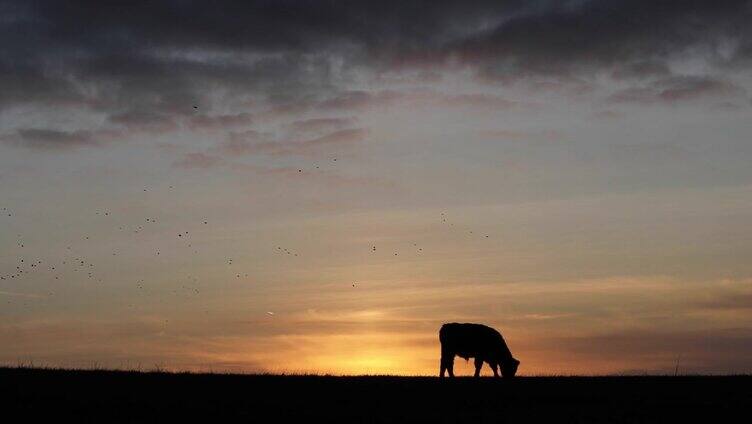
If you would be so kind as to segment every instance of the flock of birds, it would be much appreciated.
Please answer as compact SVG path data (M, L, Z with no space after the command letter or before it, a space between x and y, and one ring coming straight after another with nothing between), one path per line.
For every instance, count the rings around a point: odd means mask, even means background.
M18 233L16 242L17 260L12 270L0 270L0 293L12 288L9 284L28 279L44 271L55 280L60 280L64 277L89 280L99 283L103 283L103 278L98 272L96 261L82 253L85 249L79 249L73 244L66 245L64 253L55 260L44 260L27 253L26 243L22 235ZM147 216L139 223L115 224L119 232L138 234L148 231L161 222L156 217ZM195 275L187 275L184 280L180 280L180 285L171 289L172 294L188 294L197 296L202 292L199 277ZM177 240L193 253L198 254L199 250L195 245L188 230L174 233ZM164 288L159 288L154 285L148 285L144 278L135 280L134 288L140 292L153 292L160 289L164 292ZM279 255L294 257L300 256L300 252L293 248L275 245L274 252ZM112 220L116 214L109 210L95 210L93 215ZM440 221L444 226L455 227L454 223L450 222L446 212L441 212ZM2 208L2 216L7 219L13 219L14 213L7 206ZM237 270L231 273L237 279L248 278L250 273ZM412 251L417 254L423 254L424 248L416 243L412 243ZM231 257L227 257L224 264L229 268L235 263ZM78 241L91 241L91 236L83 233ZM197 224L201 226L209 226L209 219L203 218ZM369 245L368 249L374 255L377 251L377 245ZM118 256L119 252L115 249L111 252L111 256ZM157 249L153 256L161 256L161 251ZM357 282L351 282L353 288L359 287ZM474 231L468 229L468 235L475 235ZM14 301L10 297L5 301L10 304ZM393 251L393 256L398 256L400 251ZM268 317L275 314L271 311L267 311ZM51 291L47 294L52 297L55 293ZM28 296L22 301L27 305ZM133 303L129 303L127 307L134 307ZM480 237L489 238L487 233ZM175 186L169 186L170 191ZM148 192L145 187L142 192Z
M47 277L56 280L64 279L68 273L73 273L76 280L84 279L102 283L104 279L96 274L97 268L94 260L81 253L84 249L75 249L73 245L67 245L62 255L58 256L57 260L46 261L40 258L29 255L25 251L26 244L21 234L17 234L16 246L18 250L17 259L12 270L3 272L0 276L0 283L28 280L46 271ZM171 290L172 294L178 294L179 289L186 293L199 294L198 276L188 275L181 283L179 287ZM139 234L149 229L143 224L117 225L118 231ZM147 292L154 287L147 285L145 279L136 279L135 284L136 290ZM193 244L189 239L189 231L184 231L177 234L178 239L184 240L185 247L193 248ZM113 214L109 211L94 211L95 216L109 217ZM21 302L28 307L28 299L38 297L37 295L24 295ZM157 218L145 217L146 225L158 223ZM3 290L11 287L3 283L0 287L0 293L17 293ZM88 241L92 239L90 235L83 235L79 240ZM118 256L119 251L115 249L111 252L111 256ZM11 296L4 303L9 304L14 303ZM233 259L227 258L228 265L233 265ZM55 296L54 291L48 291L47 296ZM156 250L153 255L161 256L160 250ZM209 225L208 220L202 220L203 225ZM192 253L198 253L199 249L192 249ZM13 217L12 213L8 212L6 217ZM3 207L3 212L7 212L9 208ZM135 307L131 302L128 307ZM249 273L245 273L246 278Z

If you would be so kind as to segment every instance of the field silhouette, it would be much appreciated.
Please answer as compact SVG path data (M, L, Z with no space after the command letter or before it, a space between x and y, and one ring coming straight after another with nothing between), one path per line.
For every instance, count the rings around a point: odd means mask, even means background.
M18 416L25 422L46 419L62 422L178 422L183 421L232 422L367 422L371 423L404 422L448 423L525 422L669 422L709 420L717 423L745 416L752 401L752 376L529 377L509 379L461 377L456 378L372 376L351 377L259 375L202 374L95 370L91 371L19 368L0 368L0 388L2 412L4 418Z

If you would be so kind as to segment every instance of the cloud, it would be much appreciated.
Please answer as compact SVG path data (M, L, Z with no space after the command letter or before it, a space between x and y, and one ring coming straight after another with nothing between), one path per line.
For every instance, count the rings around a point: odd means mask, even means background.
M524 107L532 109L535 105L523 102L514 101L498 95L483 93L468 93L450 94L430 89L423 89L419 90L405 90L401 91L389 90L364 91L360 90L342 92L316 103L311 104L309 108L313 110L319 109L343 111L362 110L370 108L382 108L398 104L404 104L423 107L437 106L446 107L466 107L487 110L505 110Z
M744 109L744 106L738 104L734 102L728 101L722 101L711 105L710 109L723 112L733 112L738 111Z
M609 145L604 152L611 160L615 160L621 163L645 164L648 163L690 160L695 153L692 149L684 146L679 143L638 142L636 143L626 144L620 143Z
M36 299L37 298L43 298L43 296L38 294L30 293L17 292L0 290L0 295L3 295L13 297L32 298Z
M536 2L529 9L501 21L496 26L445 46L446 53L459 57L462 62L477 65L482 75L487 78L525 77L530 74L547 75L565 75L589 73L621 67L632 68L632 74L648 71L650 75L659 69L639 66L646 61L656 63L690 54L717 63L726 63L733 57L746 54L742 48L726 51L722 49L725 40L734 40L743 46L748 46L752 38L749 29L739 30L752 12L747 1L732 1L715 4L699 1L672 1L662 2L640 1L582 1L578 2Z
M677 358L681 356L682 360L683 372L695 373L720 372L732 372L737 373L752 369L752 339L752 331L742 328L722 328L710 330L662 331L658 329L622 331L618 332L565 338L561 337L549 340L544 343L564 356L574 356L579 361L589 361L594 364L608 362L630 369L657 372L673 371Z
M221 157L201 152L185 153L182 158L174 163L174 166L186 169L206 169L215 167L223 164L225 162Z
M145 111L130 111L114 114L108 117L109 121L115 124L122 125L130 130L139 131L145 131L159 133L175 130L179 127L171 116L165 114Z
M390 90L383 90L374 93L363 91L347 91L323 101L316 105L320 108L328 110L346 110L361 109L369 107L382 107L387 106L405 98L405 94Z
M465 106L478 107L490 109L508 109L520 104L517 102L511 101L500 96L485 94L471 93L473 94L445 95L439 96L439 101L447 105L454 106Z
M230 133L227 139L219 146L218 150L228 155L264 154L271 155L296 155L313 154L334 146L348 146L364 140L370 132L366 129L360 128L349 128L334 131L320 136L301 140L296 138L275 138L270 135L251 130L237 133Z
M696 306L712 309L729 309L733 310L740 309L752 309L752 293L745 293L743 294L728 294L700 302L698 302Z
M324 145L335 145L348 144L360 141L368 135L369 131L362 128L352 128L350 129L343 129L312 139L297 143L292 143L294 148L307 150L308 149Z
M303 133L329 131L339 130L346 127L352 126L356 121L356 117L336 117L332 118L314 118L295 121L290 126L293 131Z
M519 141L557 141L563 139L563 134L559 131L554 130L538 131L527 131L505 130L487 130L481 132L481 135L485 137L504 140Z
M257 150L256 145L262 141L267 139L267 135L261 133L255 130L246 130L248 131L236 132L232 132L228 133L227 138L217 149L222 154L233 156L243 155L255 153Z
M374 189L393 191L398 187L396 183L388 179L366 175L352 175L341 172L318 169L309 167L303 168L284 166L267 166L236 162L229 164L231 170L243 174L249 174L255 177L271 178L275 180L286 179L294 181L298 184L304 183L328 188L337 187L354 187L359 189L368 188L372 194Z
M100 139L96 136L102 136L113 135L109 132L103 133L98 133L84 130L72 131L65 131L35 128L23 128L18 130L13 134L2 137L5 142L10 144L34 149L47 150L68 149L86 146L99 145Z
M600 110L596 111L592 114L593 117L600 120L607 120L620 118L624 116L623 113L613 110L609 109Z
M125 97L138 97L138 101L186 112L211 87L257 89L266 94L288 95L303 87L303 95L319 92L337 79L336 67L345 72L368 68L376 70L429 69L466 65L488 78L528 77L532 74L569 76L575 71L614 70L619 77L665 74L665 60L691 54L722 64L743 61L752 49L752 32L745 25L752 13L748 1L734 0L713 4L703 1L558 1L477 1L469 5L460 1L395 3L386 5L375 1L356 1L346 4L286 1L272 2L256 1L242 2L133 4L117 8L91 1L85 8L54 1L8 3L0 29L5 48L0 63L0 74L16 83L14 90L4 91L4 102L97 100L100 104L125 102ZM106 87L110 90L89 90L93 86ZM358 103L357 95L343 101Z
M188 122L189 129L226 129L250 125L253 121L253 115L249 113L245 112L244 113L217 115L198 115L190 118Z
M636 79L640 80L653 77L667 77L671 75L671 72L668 66L665 62L651 61L641 61L639 62L630 63L615 69L612 73L612 77L616 79Z
M32 103L38 103L56 106L86 106L87 100L71 81L49 75L41 65L4 61L0 58L0 111L6 108Z
M18 0L4 3L0 32L0 113L15 108L49 112L60 106L106 117L107 128L81 128L79 133L27 136L41 145L85 145L98 137L84 133L125 128L133 131L156 132L242 128L258 120L323 111L356 111L402 103L501 110L527 105L486 92L446 93L424 89L445 80L440 76L456 71L484 83L525 81L531 88L580 95L590 93L599 74L633 86L610 96L610 103L671 104L700 98L738 96L743 91L722 77L723 72L745 70L752 61L752 32L746 24L752 17L749 1L731 0L715 4L705 1L594 1L560 2L519 0L467 2L399 2L353 1L346 4L287 1L214 2L210 5L192 2L132 3L119 8L92 1L81 7L58 1L25 2ZM705 64L707 77L676 76L671 64L675 60ZM354 88L380 81L399 81L369 90ZM317 131L338 131L347 127L334 125ZM15 129L0 128L6 135Z
M336 131L317 137L301 141L297 141L291 140L265 145L265 149L272 154L279 155L295 155L310 154L325 150L332 147L343 147L351 145L361 141L365 139L369 132L367 129L359 128L350 128Z
M745 95L745 90L730 82L705 76L675 76L662 79L645 86L633 87L621 90L609 96L608 103L627 103L650 104L660 103L671 104L705 98L720 98L732 96L740 97Z

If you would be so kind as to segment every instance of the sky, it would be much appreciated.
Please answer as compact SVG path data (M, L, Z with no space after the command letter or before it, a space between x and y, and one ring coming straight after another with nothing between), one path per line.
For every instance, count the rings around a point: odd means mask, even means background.
M437 375L439 366L438 328L445 322L480 322L499 329L520 364L519 374L752 373L752 33L752 1L398 1L92 2L1 0L0 15L0 364L244 372ZM457 359L457 374L471 374L471 366Z

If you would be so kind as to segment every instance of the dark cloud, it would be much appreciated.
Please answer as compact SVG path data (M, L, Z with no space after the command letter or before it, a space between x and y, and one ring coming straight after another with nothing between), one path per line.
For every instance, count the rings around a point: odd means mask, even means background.
M165 132L177 129L178 125L171 116L159 113L144 111L130 111L111 115L108 119L110 122L121 125L129 129L143 130L147 130L151 132Z
M75 106L87 106L87 99L71 82L46 73L42 66L12 62L9 58L5 60L0 60L0 111L5 108L21 104L40 103L56 106L70 105ZM0 46L5 47L0 40ZM1 51L0 59L3 59Z
M749 46L752 38L745 22L749 20L752 10L748 1L624 1L591 1L538 3L539 7L504 21L490 30L471 37L446 49L466 63L476 63L487 78L504 78L523 76L532 73L547 75L565 75L576 72L581 74L615 67L638 68L646 62L657 62L690 54L701 55L714 62L727 62L745 52L741 47L728 52L723 47L730 39L742 46ZM642 71L652 71L643 67Z
M607 100L612 103L635 103L646 104L665 103L669 104L709 97L721 98L729 96L742 97L746 94L744 89L730 82L705 76L674 76L656 81L648 85L628 88L612 94Z
M414 65L452 60L482 64L485 72L503 74L514 69L549 73L572 67L625 64L637 70L674 54L683 54L690 48L705 47L720 60L727 61L750 50L750 32L746 25L752 12L748 1L659 1L639 0L550 2L546 1L418 1L408 2L352 1L344 3L307 1L189 2L126 2L116 5L94 2L49 1L9 2L1 30L8 44L5 55L12 62L49 62L53 64L73 66L74 59L95 75L142 75L166 72L171 64L193 67L186 70L209 75L222 69L230 71L238 62L231 53L288 54L299 60L302 55L320 54L344 57L353 62L381 66ZM269 56L259 69L279 70L280 61ZM723 41L738 41L733 52L720 52Z
M97 1L70 2L50 1L20 2L10 4L6 26L20 33L17 39L34 28L38 31L27 43L54 37L55 44L68 46L86 44L88 50L111 51L113 47L129 47L140 46L218 50L224 49L263 52L309 52L335 48L360 47L368 49L374 55L394 50L418 50L430 46L438 47L448 39L459 37L477 24L514 13L524 8L526 1L477 1L470 5L465 2L449 1L378 2L357 0L345 3L322 1L269 0L238 2L220 0L209 4L199 2L139 1L105 5ZM94 33L106 37L91 37Z
M672 102L695 99L700 97L711 96L722 96L738 94L743 96L744 90L730 82L711 78L701 77L675 77L662 82L663 86L658 95L660 99L666 102Z
M66 149L99 144L104 137L114 135L110 132L72 131L62 131L46 129L27 128L17 130L14 134L4 136L3 139L6 143L36 149L46 149L50 150L59 149Z
M653 61L642 61L628 64L615 69L611 75L616 79L643 79L653 77L665 77L670 76L671 72L667 64L663 62Z
M106 115L107 121L133 130L168 131L183 122L191 129L218 129L249 124L252 105L264 105L262 117L309 111L318 106L324 110L353 110L405 100L404 90L361 91L344 88L358 76L371 76L375 82L387 74L432 75L419 81L440 81L443 71L462 68L486 82L529 80L536 87L584 94L593 89L586 77L599 72L636 85L612 96L612 102L679 102L710 94L733 95L736 87L713 74L706 77L675 77L669 65L670 60L692 58L706 62L710 69L747 69L752 50L752 32L747 24L752 16L750 1L625 1L425 1L401 2L361 1L333 2L321 1L173 2L19 1L2 2L0 27L0 111L16 107L73 106ZM484 94L464 94L435 99L444 103L494 108L510 107L509 101ZM654 87L646 81L661 79Z

